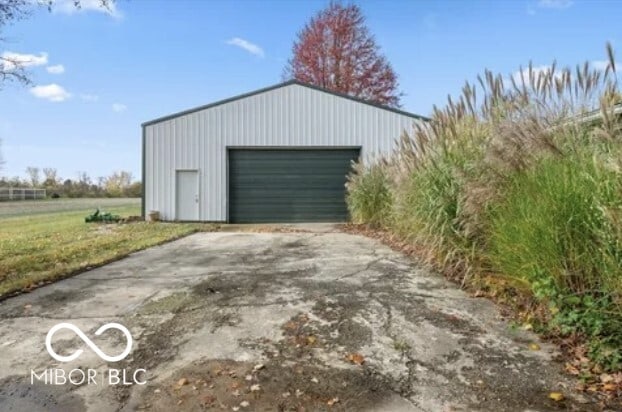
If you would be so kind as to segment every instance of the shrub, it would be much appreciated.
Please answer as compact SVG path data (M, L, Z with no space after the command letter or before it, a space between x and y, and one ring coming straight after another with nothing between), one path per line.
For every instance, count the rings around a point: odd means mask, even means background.
M587 63L576 68L558 70L555 65L544 71L535 70L531 65L510 79L487 71L478 78L478 85L467 83L457 101L450 99L444 109L434 108L431 123L417 125L399 140L398 150L385 159L373 165L358 164L349 180L347 201L353 217L357 222L383 226L405 240L423 246L424 257L467 285L472 281L468 273L477 273L502 285L513 285L531 293L533 300L548 311L542 319L553 333L579 335L586 338L593 360L610 370L622 367L622 185L622 116L614 114L621 101L612 49L608 47L610 64L604 72L592 69Z

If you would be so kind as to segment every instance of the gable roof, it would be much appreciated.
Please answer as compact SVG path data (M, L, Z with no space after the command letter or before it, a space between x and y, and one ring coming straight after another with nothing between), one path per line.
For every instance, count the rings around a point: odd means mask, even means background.
M207 109L234 101L242 99L266 92L288 86L293 85L297 85L309 88L357 102L413 118L418 120L429 121L430 119L424 116L408 112L395 108L378 104L345 94L333 91L317 86L306 83L296 80L290 80L278 84L263 88L205 105L200 106L157 118L143 123L142 127L148 126L153 124L172 119L199 111Z

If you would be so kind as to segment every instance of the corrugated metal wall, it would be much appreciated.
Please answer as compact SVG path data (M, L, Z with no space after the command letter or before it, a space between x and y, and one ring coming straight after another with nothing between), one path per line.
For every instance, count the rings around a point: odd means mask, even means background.
M159 210L162 220L175 220L175 170L196 168L199 172L200 188L200 221L227 221L227 147L282 146L351 147L360 146L362 156L367 157L390 151L404 129L410 130L415 118L351 100L297 84L291 84L255 95L145 126L145 209L147 213L152 210Z

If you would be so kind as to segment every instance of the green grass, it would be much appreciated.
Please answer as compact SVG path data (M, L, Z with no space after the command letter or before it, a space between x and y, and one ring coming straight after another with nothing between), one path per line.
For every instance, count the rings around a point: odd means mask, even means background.
M575 153L563 159L544 158L530 170L512 176L501 201L491 207L487 249L483 251L495 272L524 284L541 301L547 304L551 312L550 328L565 334L578 332L587 337L592 358L610 370L622 369L622 232L616 218L622 211L622 180L616 171L608 169L602 158Z
M543 158L533 169L513 175L501 201L491 209L488 255L498 272L530 283L541 282L543 277L551 277L556 289L579 295L596 291L606 294L622 295L622 239L617 236L611 214L620 211L622 206L622 183L616 172L607 169L601 160L588 156L569 156L564 159Z
M0 219L8 217L19 216L27 216L45 213L52 213L66 211L86 211L90 209L94 210L98 207L105 210L112 208L128 208L133 207L136 209L130 212L133 214L140 214L140 198L61 198L57 199L34 200L18 201L0 201Z
M384 220L389 212L392 202L391 195L386 177L381 167L376 166L366 170L361 168L356 175L350 176L349 181L350 190L347 195L348 196L347 203L353 220L360 223L364 222L371 225L377 226L382 225Z
M126 224L84 224L84 217L94 210L88 209L67 211L59 210L52 212L0 218L0 297L47 282L57 280L71 275L90 267L97 266L123 257L133 252L190 234L207 227L199 224L156 223L138 222ZM106 208L106 211L123 216L140 215L139 205Z

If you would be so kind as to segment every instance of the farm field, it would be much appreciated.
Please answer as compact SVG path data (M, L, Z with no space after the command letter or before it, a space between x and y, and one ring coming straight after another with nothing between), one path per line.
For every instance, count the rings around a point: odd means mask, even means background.
M27 291L35 287L126 256L135 251L178 238L200 230L209 229L209 225L196 224L156 223L139 222L124 224L84 224L84 217L95 210L98 205L104 210L124 217L140 214L140 199L61 199L63 200L10 202L0 203L0 298L18 291Z

